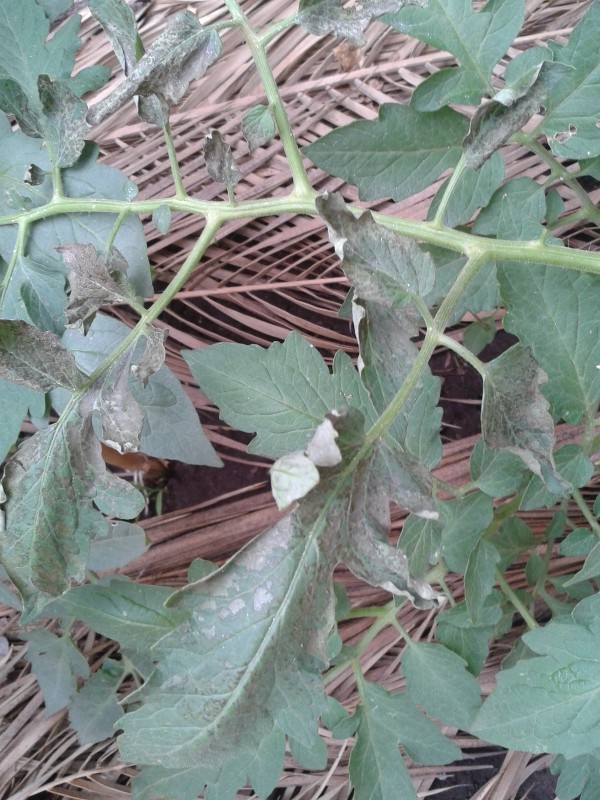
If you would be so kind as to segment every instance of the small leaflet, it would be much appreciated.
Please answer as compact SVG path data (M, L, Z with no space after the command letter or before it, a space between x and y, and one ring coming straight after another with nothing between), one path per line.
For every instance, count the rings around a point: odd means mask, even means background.
M258 147L264 145L276 135L276 125L271 110L268 106L258 105L250 109L242 118L242 132L248 144L249 150L252 151Z
M11 381L38 391L47 392L59 386L73 392L82 385L87 378L77 368L74 357L61 343L57 335L49 331L41 331L21 320L0 320L0 378Z
M45 713L46 718L70 704L77 692L77 679L88 678L89 670L87 660L75 646L69 636L58 636L46 629L34 629L25 634L28 646L25 658L30 662L32 670L40 685L44 699Z
M214 180L225 184L229 189L239 181L241 177L241 173L234 160L230 145L226 143L219 132L215 130L209 133L205 138L204 151L207 169L208 173Z
M119 109L123 104L137 95L145 97L156 95L166 103L175 104L181 100L192 80L200 78L218 57L221 51L220 36L214 31L205 31L195 15L189 11L183 11L169 18L164 31L134 65L125 79L105 100L99 102L90 109L87 118L91 125L97 124Z
M116 697L116 692L123 678L123 663L109 659L105 659L100 667L85 683L76 695L69 709L69 721L76 733L81 745L91 745L113 736L115 724L124 713Z
M346 38L358 46L364 44L364 31L373 18L388 12L394 12L407 5L425 5L426 0L365 0L348 8L344 7L343 0L301 0L299 9L298 20L311 34L318 36L324 36L330 34L340 38Z
M126 302L135 298L135 291L124 274L128 264L116 248L112 248L108 259L98 253L92 244L77 244L73 243L57 248L65 264L69 268L68 279L70 286L69 300L65 312L67 319L67 327L87 333L96 313L102 305L117 302Z
M155 209L152 215L152 222L161 234L165 235L168 233L171 223L171 211L168 205L164 204Z
M484 376L481 421L483 439L488 447L507 450L518 455L532 472L541 478L549 491L558 495L565 495L572 488L557 472L553 457L554 437L554 423L549 410L549 402L540 391L540 386L547 381L547 377L537 364L530 349L520 342L486 365L486 371Z

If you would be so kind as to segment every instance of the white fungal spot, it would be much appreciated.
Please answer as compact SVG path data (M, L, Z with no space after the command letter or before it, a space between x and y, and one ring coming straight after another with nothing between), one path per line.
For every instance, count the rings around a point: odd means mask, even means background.
M273 597L266 587L258 587L254 594L253 601L253 607L255 611L259 612L272 601Z

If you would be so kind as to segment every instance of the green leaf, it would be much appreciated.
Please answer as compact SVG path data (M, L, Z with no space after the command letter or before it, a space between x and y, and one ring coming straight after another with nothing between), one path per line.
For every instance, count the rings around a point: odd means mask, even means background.
M465 597L468 611L472 621L477 623L484 602L491 593L496 582L496 569L501 557L496 548L490 541L481 538L469 557L465 573Z
M576 528L567 535L564 540L560 542L559 551L560 555L568 557L586 557L590 552L598 540L595 534L587 528Z
M70 288L69 301L66 309L67 327L87 331L96 313L102 305L135 300L135 291L124 276L128 264L116 249L112 248L107 258L100 254L92 244L70 244L57 248L68 271L68 280Z
M550 766L553 774L560 773L556 786L557 797L561 800L600 800L600 751L596 751L571 759L565 759L561 756L557 757Z
M167 634L173 631L188 616L185 611L165 607L166 600L174 593L171 588L153 585L138 584L120 576L111 578L107 583L88 584L72 588L49 608L53 615L66 620L79 619L96 632L119 642L124 646L144 652Z
M546 210L545 197L542 187L530 178L521 177L509 180L496 191L488 205L479 214L473 225L473 232L479 235L494 235L503 239L537 239L545 232L540 220L545 218ZM511 268L522 269L521 264L511 265Z
M494 516L491 498L480 492L476 491L463 498L438 503L441 519L444 523L442 534L442 555L449 569L455 572L464 573L470 554Z
M524 18L524 0L490 0L481 11L475 12L471 0L430 0L426 7L420 8L405 8L394 14L385 15L384 20L398 30L455 56L461 66L440 69L416 88L411 103L419 110L432 111L450 103L477 105L484 94L491 93L490 77L494 67L510 46L520 29Z
M3 410L2 424L0 428L0 462L3 462L11 447L17 440L24 418L30 413L35 416L43 415L45 408L44 396L25 387L8 381L0 380L0 406Z
M64 329L65 319L64 310L66 301L65 288L65 277L62 272L23 256L17 256L12 268L8 284L3 296L1 309L2 317L6 319L20 319L30 323L41 330L47 330L61 336Z
M462 172L452 193L444 214L442 222L449 227L455 227L460 224L468 222L477 210L488 205L492 196L504 178L504 163L499 153L495 153L478 169L468 167ZM450 179L448 178L440 187L433 199L428 212L427 218L433 220L442 197Z
M58 17L66 12L72 4L72 0L37 0L38 4L42 7L46 15L51 23L55 21Z
M144 530L138 526L119 520L109 521L108 529L104 535L95 539L91 542L87 568L94 571L114 570L123 566L146 551L148 546Z
M466 662L441 644L421 643L410 642L404 651L402 657L402 667L406 680L408 697L416 704L422 706L427 713L443 722L453 725L464 730L470 729L471 723L481 704L479 683L466 668Z
M262 105L257 105L248 110L244 115L242 119L242 132L244 137L248 143L249 150L251 151L265 144L275 136L277 131L275 123L270 107Z
M501 558L498 567L500 571L505 571L520 554L532 548L535 544L535 538L531 529L527 526L525 522L517 517L511 517L503 522L498 532L498 535L494 537L494 545Z
M470 461L470 477L479 489L492 497L501 497L515 493L526 480L528 474L522 460L515 454L507 450L495 450L487 446L481 437L477 442L471 454Z
M164 30L135 64L130 69L125 79L109 96L92 107L88 115L88 121L93 125L100 123L136 95L147 96L158 95L161 100L174 104L180 101L192 80L200 78L221 53L221 42L216 30L205 31L195 15L189 11L183 11L170 17ZM123 48L124 38L121 27L115 36ZM156 124L158 119L146 119Z
M77 37L80 21L78 16L72 17L49 39L49 21L40 5L32 0L5 0L0 7L0 80L11 80L20 87L29 101L41 106L38 90L38 76L43 75L64 80L74 94L78 96L87 91L100 88L108 78L108 70L96 71L83 70L74 78L70 77L74 65L76 52L79 42Z
M149 376L145 387L141 386L135 375L144 375L147 369L144 355L135 350L132 361L139 369L129 377L129 389L145 418L140 437L140 448L142 452L159 458L178 459L187 463L221 467L221 462L203 431L195 409L180 383L171 371L164 365L156 372ZM66 331L62 339L64 345L74 353L76 361L84 372L91 374L118 345L130 329L117 320L98 313L86 336L74 330ZM146 330L146 335L155 336L151 328ZM153 339L153 349L160 343ZM55 407L58 402L53 398Z
M241 180L242 175L235 162L230 145L223 139L217 130L213 130L205 137L204 154L208 173L215 181L223 183L229 188Z
M507 312L504 327L532 349L535 360L549 378L542 391L550 402L552 414L572 424L578 424L584 415L593 414L600 399L600 371L596 366L600 361L600 321L597 311L600 300L600 280L597 276L581 273L573 274L569 271L542 265L517 264L498 266L498 276L501 293Z
M87 745L96 743L113 736L115 724L124 713L115 694L123 678L123 667L121 663L110 659L105 659L101 667L90 677L79 691L69 709L69 721L76 733L80 744Z
M276 458L304 448L328 412L344 404L344 399L336 390L327 366L317 350L296 332L291 332L283 343L274 343L267 349L256 346L223 343L209 346L196 351L184 351L183 355L201 389L212 400L218 400L221 419L239 430L257 433L248 447L249 452Z
M557 470L563 481L579 488L587 484L593 475L594 468L592 463L579 445L565 445L557 450L554 455ZM520 510L529 510L542 507L550 508L557 503L557 496L549 492L538 476L533 475L526 486L520 506Z
M495 589L486 598L478 611L477 620L473 621L464 600L454 606L439 613L436 618L436 637L440 643L466 661L469 671L475 676L479 674L484 665L489 649L489 642L494 635L496 626L502 617L501 596Z
M529 348L519 343L485 365L481 422L483 439L488 447L507 450L518 455L530 470L541 478L549 491L558 495L564 495L571 491L571 486L565 482L557 472L553 457L554 437L554 423L548 411L549 401L539 392L539 387L546 382L546 375L538 366Z
M568 43L564 47L553 42L549 43L555 60L571 68L549 93L546 102L546 113L534 133L544 133L555 156L574 159L595 157L600 154L600 133L597 126L598 117L597 88L600 77L600 67L596 53L596 44L600 35L600 4L592 1L586 13L572 32Z
M431 184L443 171L456 165L462 152L462 141L467 132L468 122L462 115L448 108L432 113L422 113L408 106L399 104L385 104L380 107L378 121L359 121L335 130L304 148L304 153L320 168L357 186L361 200L372 200L388 197L398 201L417 193Z
M350 778L356 800L392 800L399 797L408 800L417 796L399 748L400 743L412 759L428 764L446 764L461 758L460 750L440 733L436 726L417 709L405 694L389 693L377 684L361 682L361 703L357 708L358 728L349 764Z
M409 515L403 525L399 545L405 553L408 559L410 574L417 578L423 578L432 566L438 562L441 545L441 525L434 520L420 518L415 515Z
M587 556L583 566L579 571L564 584L566 586L570 586L579 582L593 578L597 578L600 574L600 543L599 541Z
M211 777L216 780L215 771L204 767L193 766L189 768L180 770L170 770L160 767L143 767L133 780L132 787L132 800L154 800L159 797L169 800L195 800Z
M600 633L600 596L596 595L579 602L568 619L564 617L523 635L524 643L540 656L520 661L514 668L500 671L496 689L487 699L475 721L470 727L471 732L492 743L515 749L524 749L536 753L562 753L567 759L584 755L600 747L600 727L598 723L598 699L600 692L600 661L598 651L598 637Z
M41 331L25 322L18 320L0 320L0 377L40 392L46 392L58 386L74 391L85 383L85 377L78 369L71 353L62 346L58 337L54 333Z
M70 704L77 692L77 678L87 678L89 670L87 661L73 643L69 636L57 636L47 629L37 629L24 634L28 644L26 656L40 685L44 699L46 718Z

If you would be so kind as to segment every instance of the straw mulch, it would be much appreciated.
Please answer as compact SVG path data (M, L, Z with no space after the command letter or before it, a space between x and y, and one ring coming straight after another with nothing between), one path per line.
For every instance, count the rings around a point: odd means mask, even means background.
M168 364L185 384L220 455L241 474L238 487L227 493L217 491L221 473L207 468L194 474L213 489L212 499L144 522L152 548L124 571L142 581L182 584L189 562L196 557L222 560L278 517L268 490L266 464L245 454L245 445L221 421L192 381L178 352L182 348L196 348L215 341L233 341L266 345L296 329L329 357L340 347L355 355L357 345L347 324L336 317L347 287L320 221L303 217L228 223L160 324L169 328ZM450 59L375 23L371 25L365 50L356 50L328 39L316 39L295 28L284 32L271 44L270 60L298 140L303 144L356 119L374 119L380 102L408 100L412 89L429 73L451 63ZM33 796L90 800L128 798L133 767L120 763L114 741L80 747L61 711L46 719L41 694L23 659L24 648L13 611L0 608L0 631L12 644L0 667L0 796L20 800ZM216 127L230 140L245 177L238 188L239 197L255 198L284 192L291 184L278 140L250 155L238 129L242 112L264 99L247 50L236 33L226 33L219 65L194 87L173 115L172 123L186 187L191 195L203 199L222 197L222 188L207 177L201 150L205 133ZM160 135L136 119L133 109L127 109L94 132L105 162L124 170L139 187L141 197L160 196L171 191L167 157ZM347 763L352 742L330 741L327 770L309 773L287 760L280 797L349 797ZM527 0L527 24L511 55L524 48L568 35L588 3L570 0ZM169 282L198 234L199 221L178 215L166 237L147 224L149 254L159 284ZM509 751L503 756L501 769L487 770L488 782L472 799L507 800L522 796L520 789L531 774L552 760ZM151 41L163 27L167 14L189 6L208 24L226 16L220 0L185 3L174 0L140 0L134 3L144 41ZM402 644L397 632L388 628L374 640L363 663L370 677L397 691L404 682L398 669ZM116 60L83 3L75 3L83 17L81 66L100 62L116 68ZM438 476L455 484L467 480L472 438L447 443ZM246 0L244 10L258 25L291 14L297 3L284 0ZM542 180L545 168L517 146L504 149L507 176L525 175ZM81 627L74 638L94 669L115 646ZM480 678L484 693L492 688L499 663L520 631L516 629L494 647ZM400 613L402 626L418 639L432 636L432 616L408 608ZM387 597L344 572L340 574L355 605L373 604ZM435 187L387 209L409 217L424 218ZM329 685L332 693L350 709L357 701L352 677L344 673ZM354 190L310 167L312 183L318 190L339 190L354 200ZM410 766L418 793L425 795L441 768ZM453 730L444 731L479 755L482 769L493 749ZM595 246L596 231L582 227L562 232L572 245ZM514 565L507 577L513 586L525 586L524 563ZM357 639L368 623L356 620L343 629L346 640ZM528 514L528 524L542 532L550 513ZM142 459L133 468L146 479L157 465ZM394 534L400 532L401 515L394 515ZM466 769L458 765L444 768L446 775ZM125 309L114 310L122 320L131 321ZM449 587L461 598L460 581ZM571 198L565 193L566 209L571 207ZM460 326L451 335L462 336Z

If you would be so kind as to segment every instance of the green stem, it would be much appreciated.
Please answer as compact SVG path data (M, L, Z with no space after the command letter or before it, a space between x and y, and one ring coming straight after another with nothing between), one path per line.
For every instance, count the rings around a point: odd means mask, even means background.
M464 152L451 175L447 184L432 222L433 228L443 228L444 224L443 220L451 197L467 165Z
M129 211L125 209L118 214L117 218L114 223L111 230L106 242L106 250L108 255L110 248L114 246L115 241L119 231L122 225L125 220L129 215Z
M575 488L572 493L572 496L584 517L597 537L600 538L600 525L590 510L579 489Z
M484 379L487 377L488 372L485 364L463 345L455 340L451 337L445 334L438 334L438 343L445 346L450 349L458 355L477 370Z
M187 199L187 193L182 181L177 154L174 144L171 128L168 120L163 127L163 133L166 145L171 172L175 189L175 198L182 200Z
M516 594L509 585L500 571L496 571L496 580L506 597L509 599L513 606L521 616L529 629L533 630L538 627L537 623Z
M50 172L53 189L53 193L52 202L58 202L64 197L61 167L56 166L52 145L50 142L46 142L50 163Z
M236 0L224 0L234 21L238 22L243 32L265 91L269 105L276 123L293 179L296 197L313 198L315 193L310 183L294 136L273 75L267 59L262 39L254 30Z

